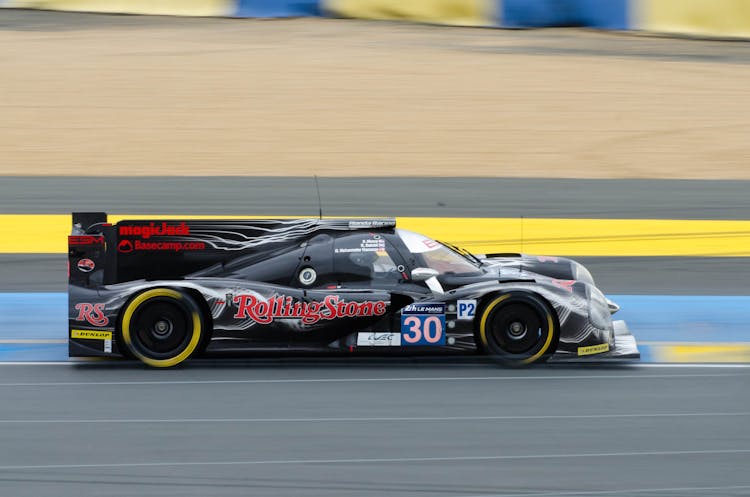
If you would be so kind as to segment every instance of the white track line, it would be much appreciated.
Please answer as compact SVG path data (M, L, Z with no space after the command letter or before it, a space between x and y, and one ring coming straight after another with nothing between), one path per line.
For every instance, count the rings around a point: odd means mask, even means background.
M0 361L0 366L49 366L68 367L72 365L83 365L95 363L98 364L109 361L114 365L121 365L126 363L124 361L117 359L113 360L105 357L90 357L88 358L81 358L41 361ZM130 364L138 364L133 362Z
M567 366L593 367L605 365L610 365L635 370L655 368L681 368L712 369L716 368L737 369L750 368L750 363L614 363L608 364L603 362L593 363L575 362L577 363L552 363L552 367ZM128 361L118 358L96 357L88 358L74 358L45 361L0 361L0 366L60 366L67 367L71 365L81 366L91 364L100 364L109 362L113 365L113 369L127 365L141 365L135 361ZM444 368L460 366L496 368L496 366L487 362L478 362L474 363L445 363ZM354 367L367 366L367 363L358 363L355 358L348 364ZM190 369L198 369L207 363L185 364ZM254 366L251 358L245 363L249 370ZM238 362L225 362L225 366L232 366L236 367ZM220 366L222 361L218 360L209 364ZM420 364L438 367L442 366L437 363L431 364ZM315 366L310 364L311 368L323 367L327 365ZM266 365L270 363L263 361L259 363ZM281 368L283 363L279 363Z
M67 361L14 361L0 362L0 366L61 366L66 366L69 364L74 364L76 363L65 360Z
M0 471L59 469L131 468L142 467L183 467L206 466L236 466L334 464L414 463L448 462L553 459L621 457L674 456L699 455L725 455L750 454L750 449L719 449L715 450L653 451L616 452L602 453L533 454L523 455L458 456L430 457L371 458L323 459L252 460L230 461L171 461L128 463L98 463L27 465L0 465Z
M684 487L626 489L614 490L572 491L539 492L523 493L519 494L517 493L509 494L505 493L495 494L485 494L468 496L462 495L456 495L456 497L557 497L587 495L615 495L622 494L629 495L637 493L659 493L668 492L672 493L679 492L713 492L723 490L741 490L750 489L750 485L733 485L729 486Z
M0 383L0 387L47 387L80 386L173 385L210 385L233 384L263 384L358 383L413 382L446 382L469 381L526 381L573 380L632 379L711 378L746 377L747 373L697 374L651 374L595 375L522 376L491 376L469 377L401 377L367 378L322 378L312 379L308 378L225 380L181 380L123 381L69 382L24 382Z
M634 369L663 368L750 368L750 364L746 363L642 363L634 365Z
M597 419L659 418L719 417L750 417L750 412L708 412L706 413L642 413L608 414L556 415L455 416L425 417L332 417L310 418L161 418L130 419L126 418L98 419L34 419L0 420L0 424L153 424L176 423L211 423L215 424L228 423L316 423L339 422L422 422L463 421L513 421L536 420Z
M750 368L750 364L738 362L732 363L704 363L700 362L692 363L687 362L673 363L639 362L629 363L609 363L603 362L593 363L578 362L562 363L551 363L551 367L568 366L592 367L599 366L619 366L630 369L669 368L705 368L709 369L718 368L726 368L733 369ZM135 361L127 361L119 358L99 357L77 357L53 361L0 361L0 366L66 366L73 365L80 366L88 364L100 364L110 362L119 366L128 365L141 365ZM438 367L474 366L481 367L497 367L490 363L480 361L475 363L448 363L441 365L437 363L430 364L420 363L420 365L428 365ZM190 369L198 369L207 363L194 363L184 365ZM367 363L358 363L355 357L350 364L354 366L365 366ZM245 364L248 368L252 368L254 364L251 358ZM230 362L223 363L227 366L237 366L237 362ZM221 359L209 364L213 365L222 365ZM396 366L404 366L395 358ZM270 364L269 362L262 360L258 364ZM318 367L311 364L310 367Z

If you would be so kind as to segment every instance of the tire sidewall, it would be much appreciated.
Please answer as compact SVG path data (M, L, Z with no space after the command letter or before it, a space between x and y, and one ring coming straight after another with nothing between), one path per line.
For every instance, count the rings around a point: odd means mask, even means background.
M495 294L487 298L482 307L476 330L476 339L482 350L495 361L503 365L518 367L546 361L556 350L559 338L559 324L556 314L549 303L540 296L534 293L521 291L513 291L501 294ZM491 323L509 304L519 304L517 303L527 304L536 311L541 321L545 323L544 332L538 343L532 349L520 354L510 353L504 350L489 336Z
M124 308L120 319L119 334L128 353L149 366L162 368L175 366L187 359L198 350L203 340L205 326L201 310L195 300L187 294L171 288L152 288L139 293L133 296ZM154 301L156 299L171 303L179 307L185 314L187 327L185 344L178 349L169 357L152 357L139 341L135 328L137 324L134 320L137 316L138 311L145 305Z

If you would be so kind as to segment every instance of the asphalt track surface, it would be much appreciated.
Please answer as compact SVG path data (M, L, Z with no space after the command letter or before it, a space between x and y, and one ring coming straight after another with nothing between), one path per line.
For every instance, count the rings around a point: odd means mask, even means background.
M318 178L324 214L334 216L543 217L549 218L750 219L750 181L636 180L571 180L472 178L326 178ZM319 210L313 178L273 177L249 178L226 177L154 178L4 177L0 182L0 213L66 213L76 210L103 210L111 213L292 215L315 216ZM626 294L746 295L750 267L744 258L599 257L579 259L590 267L599 284L606 292ZM66 268L64 255L41 255L1 254L0 259L0 292L65 291Z
M313 496L566 496L570 495L713 496L750 496L750 429L750 368L661 368L631 367L574 369L557 367L505 371L485 363L434 364L416 361L317 362L313 369L309 360L265 361L216 368L207 363L164 372L134 366L1 366L2 416L0 420L0 494L17 496L192 495Z
M377 177L343 178L318 178L324 215L334 216L510 217L569 218L750 220L750 181L554 179L537 179L416 177L388 178ZM89 210L134 214L224 214L318 216L318 201L313 178L297 177L154 177L142 178L120 177L0 177L0 213L55 214Z

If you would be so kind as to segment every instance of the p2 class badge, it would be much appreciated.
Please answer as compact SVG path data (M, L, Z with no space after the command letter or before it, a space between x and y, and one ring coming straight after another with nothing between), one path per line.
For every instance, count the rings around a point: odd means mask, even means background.
M477 305L477 301L473 299L469 300L458 300L456 304L457 319L469 321L474 319L476 313Z

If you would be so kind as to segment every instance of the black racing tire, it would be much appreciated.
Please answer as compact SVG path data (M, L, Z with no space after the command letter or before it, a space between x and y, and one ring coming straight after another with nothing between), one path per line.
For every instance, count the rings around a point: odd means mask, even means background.
M556 350L559 338L559 325L555 312L546 300L533 293L520 291L491 296L482 307L477 333L477 337L484 351L495 361L505 366L519 367L546 361Z
M162 368L174 366L189 358L199 347L202 341L205 326L200 307L193 298L185 293L169 288L152 288L135 295L128 303L123 311L120 323L120 335L128 352L149 366Z

